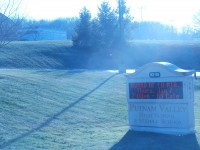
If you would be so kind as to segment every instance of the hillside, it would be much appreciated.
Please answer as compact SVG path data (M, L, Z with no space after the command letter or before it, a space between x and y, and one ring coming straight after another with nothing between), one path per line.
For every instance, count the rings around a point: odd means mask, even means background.
M105 55L94 50L90 56L82 50L83 51L78 51L72 48L72 41L34 41L30 42L26 41L22 42L15 42L11 43L3 49L0 49L0 68L22 68L53 69L118 69L120 65L120 59L123 58L124 60L123 62L126 68L133 69L137 68L145 64L150 62L161 61L165 61L170 62L182 68L189 69L193 69L200 70L200 41L152 41L144 40L146 41L130 41L128 47L124 48L123 53L118 55L114 53Z
M69 60L73 60L75 56L76 57L74 52L73 52L71 48L72 44L71 41L35 41L29 42L25 41L23 42L13 42L8 45L5 47L0 49L0 67L3 68L43 68L62 69L66 67L69 68L73 66L73 62Z
M145 40L141 41L132 41L130 45L131 45L130 51L126 54L132 57L131 61L130 58L128 64L136 64L139 66L151 62L155 62L163 61L170 62L182 68L189 69L193 69L200 70L200 58L199 60L200 52L200 41L168 41L160 40L162 41L156 40L155 41L149 40Z
M0 149L51 149L55 150L66 149L85 150L108 149L115 150L134 149L138 150L151 149L157 150L180 149L185 149L200 150L200 114L199 110L200 102L200 80L195 80L195 113L196 133L185 136L173 136L160 134L140 132L129 132L127 105L125 89L125 79L124 75L107 72L80 72L58 71L20 70L22 69L1 69L0 74L0 136Z

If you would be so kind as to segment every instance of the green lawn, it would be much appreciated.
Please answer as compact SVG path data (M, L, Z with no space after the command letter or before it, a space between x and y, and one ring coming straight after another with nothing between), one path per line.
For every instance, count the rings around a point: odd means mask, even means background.
M76 72L41 70L0 69L0 76L0 149L18 150L25 149L52 149L50 150L61 149L88 149L92 150L111 149L142 149L167 149L199 149L200 139L200 113L199 109L200 103L200 81L195 81L195 111L196 133L191 135L183 136L174 136L159 134L139 132L130 132L128 124L127 111L127 103L125 89L126 80L124 75L107 72Z

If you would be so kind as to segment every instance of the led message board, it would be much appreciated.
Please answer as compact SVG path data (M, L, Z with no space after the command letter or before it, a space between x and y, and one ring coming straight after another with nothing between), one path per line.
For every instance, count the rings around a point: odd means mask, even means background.
M171 63L163 62L156 62L154 63L150 63L143 66L131 74L127 74L127 82L126 87L127 91L128 115L130 130L139 131L145 131L180 135L194 133L195 126L194 121L194 92L193 75L193 71L186 70L179 68Z
M129 98L132 99L183 99L183 83L181 82L140 82L138 83L129 83Z

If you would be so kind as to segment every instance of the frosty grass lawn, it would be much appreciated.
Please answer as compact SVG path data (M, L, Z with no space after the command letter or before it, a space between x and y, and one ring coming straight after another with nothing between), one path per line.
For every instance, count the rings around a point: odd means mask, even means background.
M181 136L175 136L151 133L139 132L130 132L128 127L126 91L125 86L126 80L123 74L117 74L105 71L101 72L72 72L62 71L40 70L1 69L0 76L0 149L14 149L18 150L25 149L49 149L53 150L58 149L78 149L83 150L89 149L93 150L112 149L180 149L199 149L200 139L200 80L195 80L195 113L196 133L191 135Z

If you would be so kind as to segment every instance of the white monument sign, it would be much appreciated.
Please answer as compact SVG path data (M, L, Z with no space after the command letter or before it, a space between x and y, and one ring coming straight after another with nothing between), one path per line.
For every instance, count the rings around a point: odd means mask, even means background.
M182 135L192 133L194 132L194 98L193 79L192 75L194 72L181 69L174 65L170 63L164 62L156 62L154 63L146 64L134 73L127 76L127 90L128 110L129 122L131 130L140 131L145 131L172 134Z

